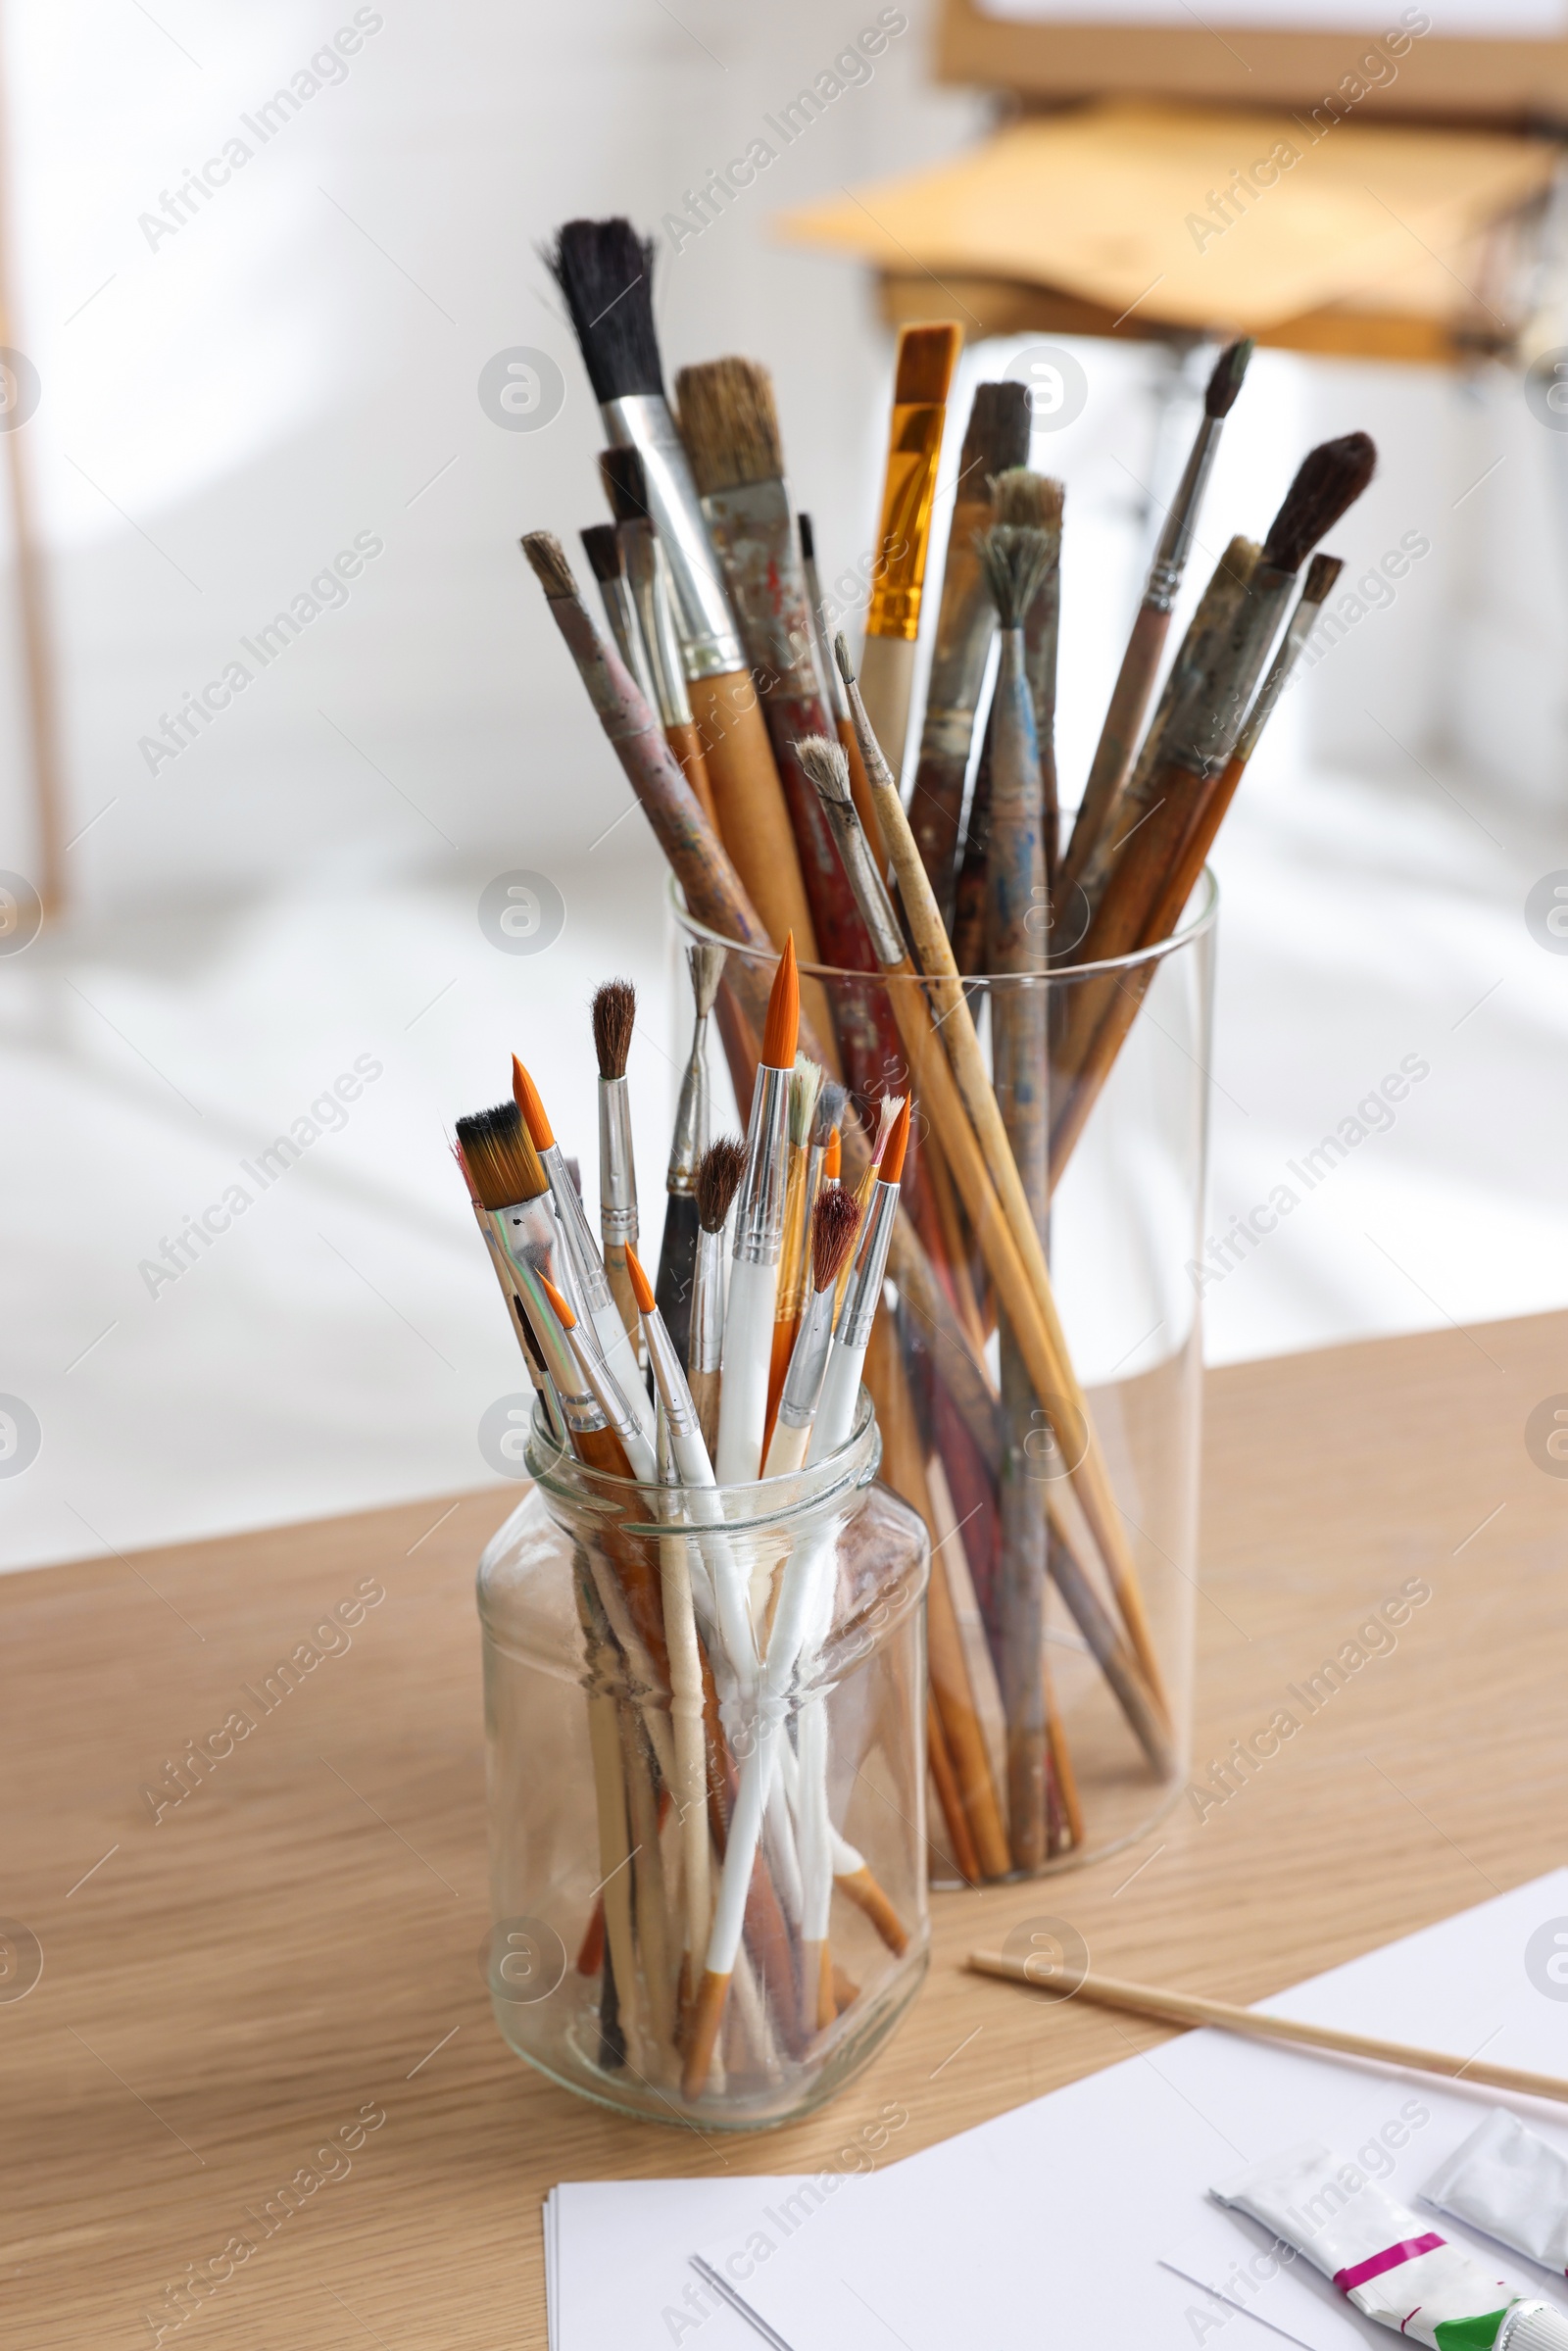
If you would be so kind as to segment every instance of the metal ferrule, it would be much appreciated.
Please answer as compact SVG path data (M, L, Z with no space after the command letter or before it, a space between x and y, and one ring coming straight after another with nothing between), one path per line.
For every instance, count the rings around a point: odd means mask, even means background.
M767 690L802 699L816 695L811 633L791 508L783 481L776 477L709 494L701 501L711 536L724 561L726 577L753 667L767 669L773 682Z
M643 1428L631 1410L618 1384L590 1342L582 1322L566 1333L582 1381L624 1446L635 1477L650 1484L658 1478L655 1451Z
M649 699L657 705L663 727L690 722L691 712L679 637L675 625L662 553L653 524L638 518L620 523L619 533L625 557L628 595L635 609L641 642L646 650L651 685Z
M539 1285L537 1249L528 1237L529 1213L540 1203L529 1202L487 1213L488 1224L515 1278L517 1293L552 1382L568 1432L591 1432L607 1427L608 1417L585 1387L568 1339Z
M779 1422L796 1430L808 1426L815 1414L821 1391L833 1330L833 1310L836 1298L836 1283L824 1291L812 1291L803 1315L789 1363L778 1410Z
M539 1155L550 1182L564 1256L571 1271L575 1307L590 1316L614 1304L596 1240L560 1145L553 1144Z
M861 1350L866 1347L881 1295L901 1187L877 1182L866 1217L864 1237L845 1294L836 1334L840 1345L848 1349Z
M623 662L647 700L654 700L655 688L637 613L626 577L600 582L602 599L611 632Z
M636 449L643 461L648 509L667 563L687 677L698 678L734 672L746 666L736 626L685 451L662 394L625 396L603 404L602 415L612 444Z
M720 1370L725 1308L727 1255L722 1228L716 1232L700 1231L692 1296L689 1351L690 1369L695 1373L714 1373Z
M628 1080L621 1078L599 1080L599 1120L601 1233L606 1243L636 1243L640 1232L632 1143Z
M836 800L820 795L849 882L880 966L894 969L904 961L906 949L887 890L878 870L853 800Z
M1206 664L1180 708L1172 711L1160 745L1160 759L1205 777L1227 761L1241 733L1249 702L1273 644L1281 613L1295 586L1295 574L1261 566L1254 572L1235 621L1213 661Z
M1197 520L1218 446L1224 419L1205 416L1189 456L1187 465L1174 498L1150 571L1144 600L1146 607L1166 613L1172 609L1191 552Z
M531 1383L543 1402L551 1429L558 1442L564 1442L564 1429L536 1336L524 1310L520 1287L510 1258L493 1230L490 1215L476 1200L472 1202L473 1212L509 1311Z
M747 1160L735 1205L734 1259L763 1266L775 1265L780 1257L787 1173L788 1102L792 1072L758 1064L748 1135Z
M678 1454L683 1443L700 1434L700 1425L687 1379L661 1314L643 1316L643 1329L658 1394L669 1428L672 1449Z
M696 1017L691 1052L681 1084L666 1174L666 1193L688 1195L694 1192L697 1169L709 1144L709 1074L707 1056L709 1013Z

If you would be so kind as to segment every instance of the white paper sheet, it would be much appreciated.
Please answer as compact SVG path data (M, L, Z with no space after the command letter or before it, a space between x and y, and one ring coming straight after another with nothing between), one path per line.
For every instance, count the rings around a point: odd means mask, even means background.
M1185 2035L802 2206L780 2227L777 2199L759 2195L701 2248L794 2351L865 2351L866 2342L901 2341L906 2351L946 2351L961 2340L1212 2341L1214 2298L1160 2262L1173 2251L1200 2273L1222 2247L1203 2200L1211 2183L1293 2139L1319 2136L1387 2172L1389 2188L1411 2203L1435 2166L1473 2127L1494 2094L1203 2032ZM1568 1912L1568 1871L1561 1871L1262 2002L1280 2013L1568 2077L1568 2005L1538 1989L1526 1973L1526 1945L1539 1926ZM1240 2311L1224 2317L1226 2348L1274 2342L1283 2328L1317 2351L1375 2341L1378 2331L1347 2309L1327 2283L1295 2265L1268 2287L1267 2329ZM1018 1992L1019 2046L1054 2030L1060 2011ZM1561 2131L1563 2109L1512 2100L1537 2129ZM1218 2214L1242 2262L1264 2240Z
M690 2342L701 2351L759 2351L760 2337L751 2325L706 2288L688 2259L694 2246L794 2192L802 2184L793 2178L743 2177L563 2183L545 2201L550 2351L664 2351Z

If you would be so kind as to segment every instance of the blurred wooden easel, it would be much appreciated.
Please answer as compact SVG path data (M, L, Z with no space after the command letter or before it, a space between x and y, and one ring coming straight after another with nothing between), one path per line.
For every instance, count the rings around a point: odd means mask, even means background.
M790 240L858 256L875 265L889 320L951 316L968 334L1089 333L1149 340L1244 331L1265 344L1327 355L1450 364L1476 352L1512 353L1529 322L1538 235L1568 129L1568 38L1445 37L1442 0L1423 10L1366 0L1366 32L1292 30L1293 0L1254 0L1255 26L1204 21L1173 0L1127 0L1122 22L1073 22L1072 0L944 0L937 60L943 79L993 86L1013 100L1013 118L978 148L937 167L790 214L782 224ZM1499 27L1542 14L1529 0L1488 0Z

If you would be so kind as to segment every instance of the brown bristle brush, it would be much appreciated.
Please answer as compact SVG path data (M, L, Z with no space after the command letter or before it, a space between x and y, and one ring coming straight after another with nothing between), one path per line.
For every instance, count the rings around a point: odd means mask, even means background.
M687 1360L689 1383L710 1456L716 1445L727 1266L725 1228L745 1165L745 1147L737 1137L721 1137L707 1149L698 1164L695 1192L700 1230L692 1294Z

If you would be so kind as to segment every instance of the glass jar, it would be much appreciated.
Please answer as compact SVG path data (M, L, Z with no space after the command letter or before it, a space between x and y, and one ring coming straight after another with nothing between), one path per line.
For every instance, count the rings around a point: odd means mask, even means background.
M531 1490L484 1550L476 1589L483 1638L493 1921L486 1970L496 2018L513 2049L559 2082L624 2113L704 2128L766 2128L794 2119L830 2096L867 2063L914 1994L927 1963L923 1596L929 1564L925 1527L876 1477L882 1447L864 1392L851 1442L820 1464L786 1477L709 1491L700 1526L680 1489L651 1489L592 1471L561 1449L537 1413L527 1445ZM707 2062L693 2059L713 1917L724 1905L727 1852L731 1905L744 1896L744 1923ZM765 1680L766 1632L792 1574L816 1595L794 1667L776 1690ZM762 1682L746 1689L719 1629L718 1592L743 1593L765 1659ZM747 1797L761 1808L753 1860L745 1867Z
M915 1105L901 1222L865 1373L884 1440L884 1477L925 1519L933 1545L929 1612L932 1869L947 1886L1045 1873L1102 1857L1146 1834L1182 1791L1189 1760L1199 1497L1203 1198L1217 889L1205 873L1174 936L1117 960L963 982L983 1070L997 1083L999 1038L1011 1049L1012 1087L997 1085L997 1106L1011 1135L1024 1074L1045 1120L1036 1180L1050 1186L1043 1240L1066 1357L1060 1377L1030 1379L1006 1346L1012 1291L996 1280L995 1232L981 1233L983 1191L924 1113L919 1067L909 1052L911 993L927 995L938 1053L959 1020L924 978L801 964L826 993L855 1123L875 1134L875 1096L912 1090ZM732 1006L761 1001L774 957L725 942ZM749 1101L748 1025L719 1000L736 1099ZM714 937L689 917L672 888L676 924L686 939ZM858 1160L846 1148L844 1182L854 1183Z

